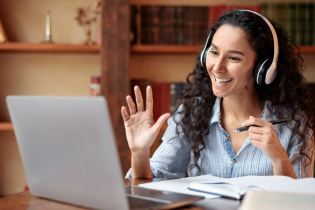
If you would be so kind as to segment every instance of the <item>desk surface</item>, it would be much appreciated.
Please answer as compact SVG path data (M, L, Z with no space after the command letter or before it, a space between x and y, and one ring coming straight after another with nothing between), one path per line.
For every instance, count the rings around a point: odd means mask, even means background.
M27 191L5 197L0 199L0 210L8 210L6 209L15 210L37 210L41 209L46 210L56 210L54 209L63 210L82 210L87 208L79 207L50 200L41 198L34 196ZM200 210L237 210L240 204L240 201L229 199L219 198L214 199L207 199L195 202L194 204L179 209ZM131 180L125 180L125 185L137 185L142 183L146 183L154 181L161 181L158 179L133 179Z

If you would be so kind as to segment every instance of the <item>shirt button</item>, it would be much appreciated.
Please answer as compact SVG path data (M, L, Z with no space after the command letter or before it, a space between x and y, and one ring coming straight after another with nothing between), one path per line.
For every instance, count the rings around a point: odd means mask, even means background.
M225 138L223 139L228 140L228 137L226 136L223 137Z
M234 158L232 161L235 165L236 161Z

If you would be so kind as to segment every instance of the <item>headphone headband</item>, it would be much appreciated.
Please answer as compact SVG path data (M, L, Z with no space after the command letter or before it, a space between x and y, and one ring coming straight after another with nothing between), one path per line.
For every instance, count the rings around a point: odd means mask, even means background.
M238 11L243 11L250 12L259 16L266 22L271 32L273 37L274 49L274 55L271 63L267 70L262 67L264 67L263 65L259 66L258 73L254 76L257 78L254 78L257 83L261 84L260 80L261 82L262 77L260 72L263 71L263 72L267 72L265 76L265 84L269 84L273 82L277 73L277 65L279 50L278 44L278 40L276 32L269 20L262 15L253 11L249 10L240 10ZM201 53L200 62L201 60L201 65L206 68L206 57L207 57L211 42L210 42L212 31L211 31L207 39L205 46L202 51ZM266 63L267 60L263 62Z

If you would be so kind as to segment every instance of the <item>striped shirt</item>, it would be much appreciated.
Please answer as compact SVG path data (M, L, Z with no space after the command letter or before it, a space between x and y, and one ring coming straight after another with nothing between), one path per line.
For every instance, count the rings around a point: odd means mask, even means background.
M262 176L273 175L273 170L272 161L263 153L261 149L252 145L248 136L240 150L235 155L228 133L222 128L221 124L220 105L221 99L217 98L213 108L210 123L209 135L205 137L205 149L201 151L201 155L198 161L201 171L201 175L210 174L219 177L226 178L230 178L253 175ZM159 178L180 178L185 177L185 171L188 166L193 163L193 155L189 141L181 132L178 136L176 133L176 125L172 116L168 120L168 127L162 139L162 143L150 160L150 164L154 177ZM313 176L314 159L307 169L307 175L301 169L303 164L301 155L299 153L301 143L298 143L297 137L292 132L286 124L276 124L274 128L282 145L285 149L290 160L296 175L298 178L309 177ZM267 121L273 120L277 120L272 108L270 101L266 101L263 112L260 119ZM189 176L196 176L198 172L196 167L187 172ZM126 175L126 178L131 178L131 168ZM180 106L179 110L183 109Z

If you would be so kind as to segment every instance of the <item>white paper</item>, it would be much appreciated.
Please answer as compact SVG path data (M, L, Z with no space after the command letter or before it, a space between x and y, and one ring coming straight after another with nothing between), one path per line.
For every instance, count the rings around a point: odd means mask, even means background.
M191 182L200 181L208 181L218 179L222 179L211 175L202 175L204 176L192 177L183 178L179 179L169 180L158 182L153 182L144 184L140 184L139 186L151 189L163 191L167 191L179 193L188 194L192 195L203 196L207 198L216 198L221 196L204 193L193 191L188 189L189 186Z
M300 193L311 194L315 194L315 178L305 178L303 179L299 179L291 181L286 181L275 183L266 183L260 186L263 189L267 191L285 192L290 193Z

